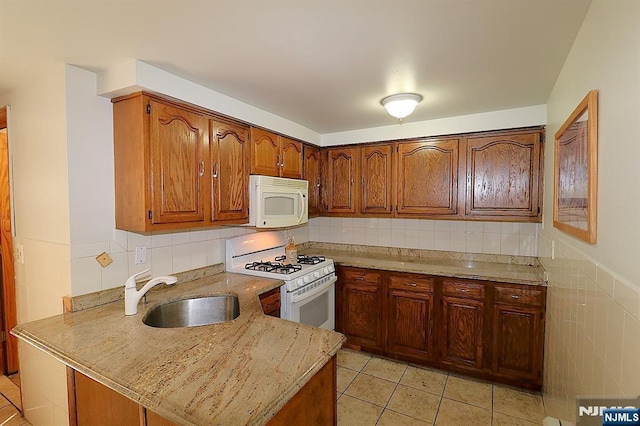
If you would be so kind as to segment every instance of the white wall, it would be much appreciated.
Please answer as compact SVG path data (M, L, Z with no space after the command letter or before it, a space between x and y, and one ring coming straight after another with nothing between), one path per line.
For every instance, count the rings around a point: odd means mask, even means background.
M274 131L318 145L320 144L320 134L292 121L240 101L182 78L138 60L133 59L100 73L98 83L98 94L109 98L141 90L156 92L218 112Z
M546 105L538 105L529 107L452 117L372 128L326 134L322 135L322 146L333 146L337 145L421 137L447 135L461 133L544 125L546 121Z
M640 97L640 56L638 48L640 39L640 2L633 0L594 0L560 74L548 102L547 143L545 153L545 206L552 206L553 188L554 134L590 89L599 89L598 150L598 207L597 244L589 245L553 228L551 208L546 209L539 247L541 260L551 273L549 289L545 354L545 403L549 414L573 421L575 417L575 395L637 396L640 391L640 222L637 217L640 201L636 186L640 179L640 121L637 117L637 101ZM555 260L551 260L551 246L554 241L557 247Z
M65 65L57 64L42 70L27 82L0 96L0 104L12 106L9 127L15 218L14 228L16 233L14 244L24 246L24 264L16 263L17 317L19 324L62 313L62 297L71 293L69 257L70 240L66 110L65 81ZM64 365L51 360L43 362L41 351L20 343L19 352L24 414L34 424L65 424L67 417L67 405L64 397L66 388Z

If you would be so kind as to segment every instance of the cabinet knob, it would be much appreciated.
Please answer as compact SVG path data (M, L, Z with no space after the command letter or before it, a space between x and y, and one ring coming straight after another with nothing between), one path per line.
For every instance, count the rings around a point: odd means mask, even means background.
M218 176L218 163L216 162L215 161L212 176L212 178L217 178Z
M407 286L415 287L418 285L415 283L406 283Z
M200 161L199 168L199 176L202 177L204 176L205 169L205 165L204 161Z
M462 288L458 290L460 291L458 292L464 293L469 291L468 289Z
M512 296L511 294L511 298L515 300L517 300L521 297L518 295L513 294Z

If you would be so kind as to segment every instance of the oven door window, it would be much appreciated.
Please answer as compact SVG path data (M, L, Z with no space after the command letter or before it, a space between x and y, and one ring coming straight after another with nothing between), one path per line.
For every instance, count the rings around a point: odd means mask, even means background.
M318 327L326 323L329 319L329 298L330 292L327 291L310 300L299 307L300 324L301 323Z
M265 217L274 216L295 216L297 213L295 200L293 196L271 195L265 195L263 211Z

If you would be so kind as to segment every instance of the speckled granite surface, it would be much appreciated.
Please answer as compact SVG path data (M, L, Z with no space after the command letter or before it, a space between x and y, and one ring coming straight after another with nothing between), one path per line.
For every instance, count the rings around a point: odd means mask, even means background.
M11 333L50 354L67 365L109 387L176 423L190 425L264 424L342 347L345 336L341 334L267 316L262 313L258 295L280 285L280 281L227 273L221 273L150 292L147 305L140 305L138 315L124 316L124 304L122 300L17 326ZM241 315L233 321L206 326L171 329L152 328L141 323L145 312L159 303L187 296L212 294L238 294Z
M452 277L532 285L544 285L543 276L544 269L540 266L535 258L516 256L493 255L407 249L375 247L341 244L317 243L307 243L299 250L307 254L319 254L333 259L336 264L346 266L434 275Z

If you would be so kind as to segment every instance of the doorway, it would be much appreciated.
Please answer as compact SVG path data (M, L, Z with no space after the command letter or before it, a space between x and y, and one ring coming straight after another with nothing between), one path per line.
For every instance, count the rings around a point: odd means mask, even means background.
M0 335L0 367L4 375L11 375L18 372L18 356L17 339L8 332L17 324L16 303L15 274L13 250L13 241L10 184L10 156L9 156L7 107L1 107L0 112L0 266L1 270L0 277L1 281L0 290L1 295L0 302L0 313L2 328Z

